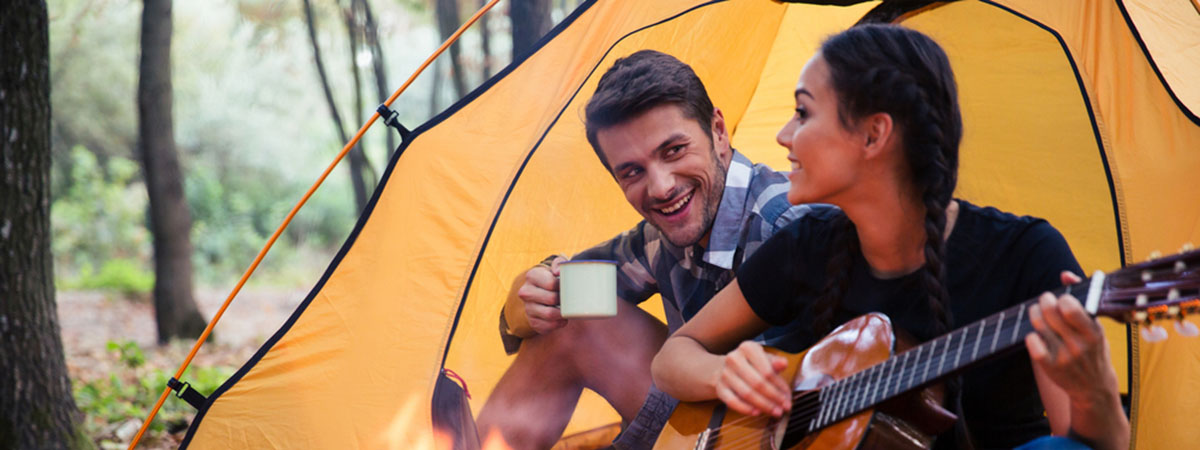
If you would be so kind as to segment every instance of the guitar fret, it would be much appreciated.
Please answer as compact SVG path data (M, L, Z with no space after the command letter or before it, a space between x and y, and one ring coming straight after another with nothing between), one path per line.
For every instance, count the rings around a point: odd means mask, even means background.
M899 359L900 368L898 368L897 373L894 375L897 379L896 389L892 392L897 393L903 391L903 377L905 368L908 360L911 355L911 352L904 352Z
M817 393L818 405L819 403L817 414L810 424L810 431L819 426L826 412L827 408L826 395L828 391L827 388L820 388Z
M958 368L960 360L963 347L967 339L967 333L966 327L960 330L961 337L959 345L956 354L952 368Z
M836 421L839 417L841 408L844 400L843 395L844 391L842 383L839 383L834 392L835 397L833 400L834 404L831 413L831 417L828 418L830 422Z
M993 336L991 347L991 352L995 352L997 340L1003 328L1004 320L1005 315L1007 311L1002 311L1000 315L995 333Z
M979 329L977 337L974 345L974 349L972 355L972 360L977 359L978 353L979 343L982 341L984 330L986 326L988 318L985 318L979 325Z
M1021 327L1023 316L1025 309L1024 305L1018 305L1018 315L1016 321L1013 328L1012 336L1010 340L1010 344L1016 342Z
M877 369L878 366L875 366L876 370L871 372L876 372L875 383L871 387L870 394L865 396L864 400L869 400L870 402L874 402L876 397L880 396L880 383L887 383L887 379L883 377L883 371Z
M885 367L884 366L885 374L883 378L884 382L882 392L882 398L886 398L888 395L888 389L891 384L892 380L895 376L894 367L895 365L893 361L889 359L890 360L884 361Z
M918 385L916 377L916 370L918 369L921 362L920 358L923 350L924 346L917 346L917 353L914 359L915 359L913 372L909 385L914 386Z
M928 380L929 369L932 364L932 357L935 356L936 346L937 340L932 343L933 346L930 353L929 357L927 357L929 361L925 366L925 369L923 373L922 380Z
M945 372L944 368L947 355L949 347L953 339L953 333L945 337L945 343L941 357L941 360L939 364L939 368L937 374L939 376Z

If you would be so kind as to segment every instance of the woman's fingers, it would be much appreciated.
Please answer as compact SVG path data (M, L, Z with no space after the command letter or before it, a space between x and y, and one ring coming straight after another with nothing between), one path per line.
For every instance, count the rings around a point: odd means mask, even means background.
M757 412L768 412L777 417L790 408L790 398L787 393L787 384L778 373L775 357L766 353L758 343L746 342L726 356L721 378L721 382L733 395L737 395L740 402L751 406Z

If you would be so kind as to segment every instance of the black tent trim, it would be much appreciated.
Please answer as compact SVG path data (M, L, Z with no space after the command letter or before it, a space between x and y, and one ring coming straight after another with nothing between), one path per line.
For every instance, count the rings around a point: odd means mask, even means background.
M598 69L600 64L618 44L627 38L648 29L669 22L701 8L719 3L723 3L728 0L715 0L694 6L684 11L655 23L637 29L628 33L615 41L594 66L564 106L558 113L529 152L516 173L495 214L483 241L459 303L459 308L457 313L444 349L441 368L444 368L445 359L448 355L463 310L470 292L475 275L490 241L491 236L513 190L520 179L525 168L548 134L586 83Z
M408 138L403 141L394 153L375 190L362 212L353 229L315 286L278 331L260 347L252 357L232 376L221 385L198 411L180 445L180 449L187 448L206 414L217 399L245 376L273 347L290 329L305 311L353 246L359 234L369 219L404 150L424 132L437 125L473 101L512 72L546 44L574 22L580 15L594 4L598 0L587 0L541 39L527 55L513 62L445 110L412 131Z
M1175 93L1172 87L1166 80L1141 36L1139 31L1128 12L1124 4L1124 0L1116 0L1116 3L1129 29L1132 33L1150 66L1169 95L1186 117L1192 121L1195 125L1200 125L1200 118L1186 105L1185 105Z
M1109 163L1101 134L1097 124L1096 117L1081 74L1069 48L1059 33L1038 21L1033 19L1007 7L996 3L992 0L982 0L983 2L1001 9L1038 26L1052 35L1056 38L1074 73L1082 97L1083 103L1086 107L1099 153L1099 157L1104 169L1109 189L1110 197L1114 214L1120 263L1122 267L1126 265L1126 254L1124 233L1122 227L1120 209L1112 173Z
M1073 56L1063 38L1056 31L1041 23L1031 18L1002 5L997 4L992 0L982 0L983 2L997 7L1038 26L1054 36L1058 41L1071 66L1088 112L1104 169L1108 183L1114 215L1120 264L1123 268L1127 264L1125 242L1121 221L1120 211L1111 170L1092 106L1084 83ZM1133 339L1132 326L1126 323L1127 347L1127 378L1129 385L1130 396L1134 395L1134 389L1138 367L1135 357L1135 348L1138 341ZM1137 425L1131 421L1131 426Z

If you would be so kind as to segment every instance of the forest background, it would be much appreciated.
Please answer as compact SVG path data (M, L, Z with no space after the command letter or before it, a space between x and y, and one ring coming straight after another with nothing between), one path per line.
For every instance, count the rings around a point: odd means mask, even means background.
M49 30L50 154L50 240L57 318L78 421L73 425L87 437L71 446L124 449L207 322L287 213L380 103L400 85L440 43L486 1L476 0L212 0L197 2L146 0L50 0L45 3ZM278 328L316 282L354 224L400 138L379 122L324 183L280 238L183 377L203 394L210 394ZM576 6L577 0L506 0L476 24L393 104L401 123L413 128L437 114L519 56ZM142 448L176 447L195 410L178 398L170 398L151 426ZM153 181L157 170L142 150L165 128L178 161L179 199ZM183 264L170 274L187 271L191 280L164 291L161 241L182 235L191 241ZM161 217L190 216L190 225L177 232L155 227L151 197L167 192L167 204L185 208ZM164 80L173 97L164 110L151 108L139 83L156 76ZM169 69L155 75L144 57L166 37ZM167 23L165 33L147 40L151 25ZM164 325L164 310L176 310L178 324ZM168 20L152 16L151 5L164 6ZM9 437L0 428L0 448Z

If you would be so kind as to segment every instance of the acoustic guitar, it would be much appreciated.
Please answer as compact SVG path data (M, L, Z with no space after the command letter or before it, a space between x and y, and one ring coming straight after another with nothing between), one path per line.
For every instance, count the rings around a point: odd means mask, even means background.
M866 314L842 325L809 349L794 355L768 348L769 352L788 358L790 364L782 376L793 381L793 409L782 418L744 416L728 409L719 401L681 403L671 416L654 448L674 449L907 448L929 448L934 436L948 429L958 418L941 406L941 385L934 382L1022 345L1026 335L1034 330L1026 313L1037 300L1032 299L917 346L894 333L888 318L879 313ZM1183 319L1200 311L1200 251L1187 249L1182 253L1129 266L1108 274L1097 271L1089 280L1058 290L1058 296L1067 291L1082 300L1088 313L1138 325L1144 338L1151 343L1166 338L1166 331L1155 322L1171 319L1181 336L1199 335L1196 325Z

